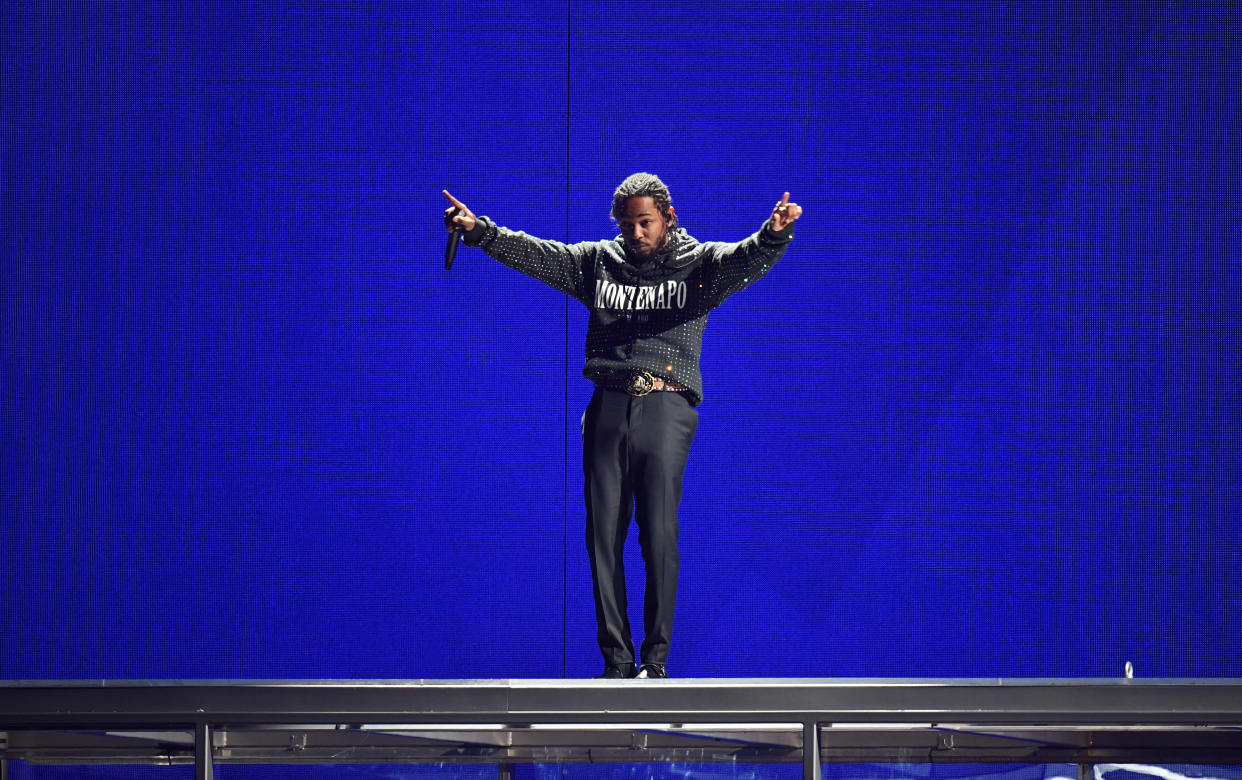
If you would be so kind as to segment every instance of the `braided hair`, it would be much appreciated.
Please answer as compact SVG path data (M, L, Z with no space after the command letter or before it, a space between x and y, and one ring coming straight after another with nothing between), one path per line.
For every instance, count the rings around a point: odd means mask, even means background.
M650 173L640 172L629 176L615 189L611 211L611 219L618 222L624 211L625 200L637 197L651 197L662 215L669 224L669 231L678 227L677 217L671 206L671 196L667 187L658 177Z

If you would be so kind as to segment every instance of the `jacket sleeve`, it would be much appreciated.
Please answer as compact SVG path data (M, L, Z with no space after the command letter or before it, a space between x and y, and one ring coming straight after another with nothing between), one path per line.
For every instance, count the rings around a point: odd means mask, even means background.
M503 264L543 282L581 301L585 301L590 274L585 273L593 259L593 243L569 244L537 238L522 232L509 230L496 224L486 217L477 217L475 228L464 234L463 239L468 246L475 246Z
M711 243L705 245L705 283L707 287L707 297L713 307L718 305L733 294L747 287L767 274L784 253L793 236L793 224L782 231L773 231L766 222L759 231L741 242L733 243Z

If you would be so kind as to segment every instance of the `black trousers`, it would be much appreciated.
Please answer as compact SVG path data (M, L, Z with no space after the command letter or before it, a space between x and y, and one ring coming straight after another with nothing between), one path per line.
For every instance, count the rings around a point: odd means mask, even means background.
M583 418L583 456L587 515L586 542L591 566L599 645L606 664L634 663L635 653L627 612L623 552L633 512L646 571L644 611L645 638L641 646L641 662L665 664L668 658L676 597L679 560L677 512L682 492L682 481L689 451L697 427L698 413L680 393L659 391L638 397L597 386Z

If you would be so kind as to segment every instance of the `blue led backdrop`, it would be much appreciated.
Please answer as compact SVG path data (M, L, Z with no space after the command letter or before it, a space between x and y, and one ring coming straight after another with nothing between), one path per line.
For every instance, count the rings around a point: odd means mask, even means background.
M771 274L711 315L703 359L706 390L681 513L681 587L670 668L675 676L1119 676L1127 660L1144 676L1242 676L1240 541L1242 443L1242 119L1237 11L1202 3L571 3L3 3L2 515L0 537L0 678L582 677L599 671L583 530L578 423L592 386L581 378L586 311L577 303L467 247L445 272L442 187L505 226L565 242L611 238L610 193L628 173L652 170L669 184L682 226L701 240L737 241L758 229L785 189L805 210L789 252ZM640 609L641 561L631 560L632 608Z

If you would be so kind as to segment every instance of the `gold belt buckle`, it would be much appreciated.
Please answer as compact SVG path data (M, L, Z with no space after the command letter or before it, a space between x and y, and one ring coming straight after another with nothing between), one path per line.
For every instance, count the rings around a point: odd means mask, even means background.
M644 371L638 371L631 374L626 386L626 392L633 396L645 396L654 390L655 384L655 378L651 373Z

